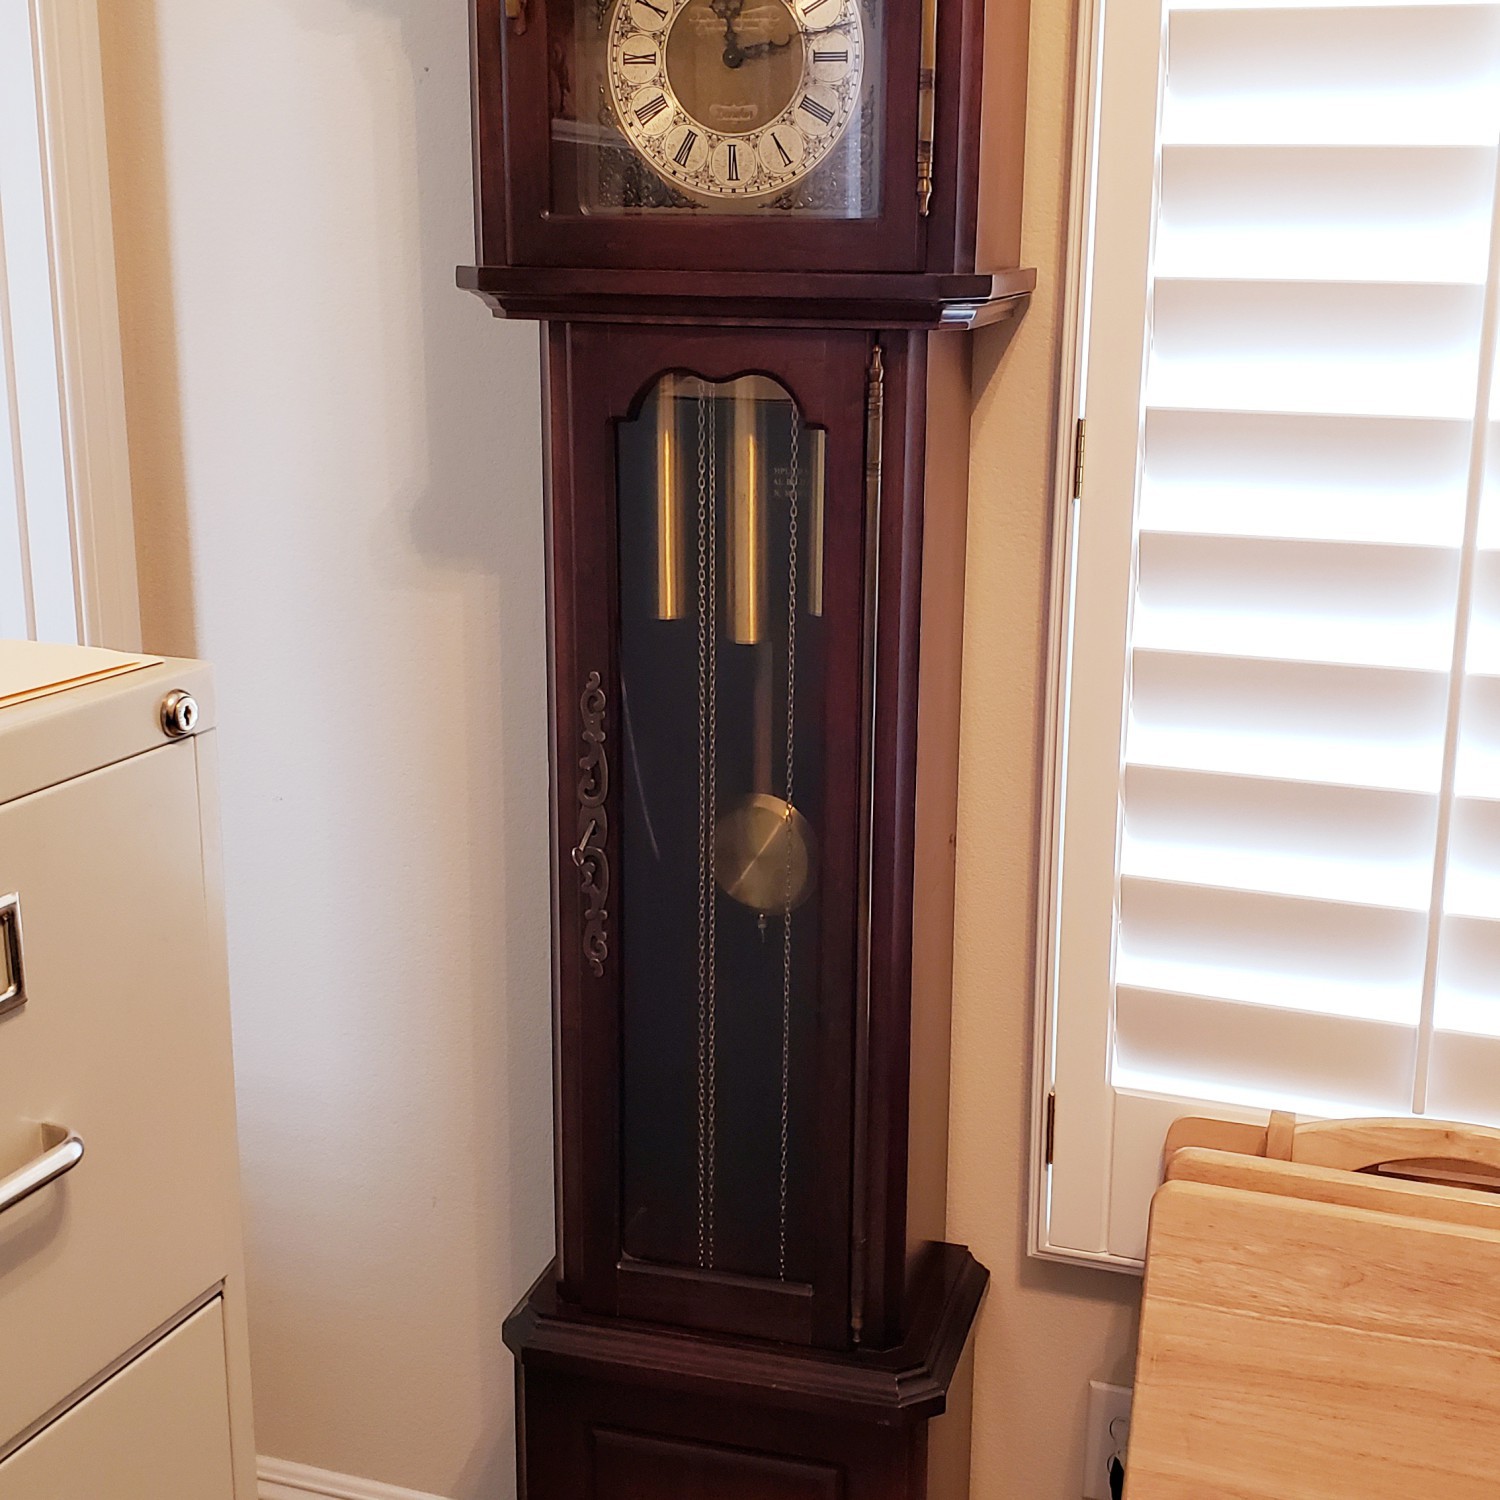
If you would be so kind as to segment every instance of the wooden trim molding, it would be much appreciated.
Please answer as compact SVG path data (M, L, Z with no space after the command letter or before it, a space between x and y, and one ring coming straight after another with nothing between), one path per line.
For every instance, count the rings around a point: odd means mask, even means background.
M1057 394L1057 420L1051 476L1052 523L1047 596L1044 732L1039 814L1038 889L1035 924L1036 953L1043 959L1035 965L1027 1254L1034 1258L1138 1273L1140 1264L1106 1254L1087 1254L1052 1241L1050 1201L1057 1076L1056 1044L1052 1017L1056 977L1054 933L1061 878L1061 832L1067 668L1070 645L1070 578L1075 559L1073 508L1081 496L1081 477L1077 472L1078 424L1084 417L1083 387L1087 273L1093 222L1094 135L1090 127L1099 78L1103 0L1080 0L1071 52L1074 88L1069 119L1066 215L1062 233L1063 264L1057 281L1060 303L1057 313L1058 349L1053 365Z
M870 273L824 272L630 271L545 267L468 266L457 269L457 285L480 295L498 317L527 319L728 326L919 329L971 329L1016 317L1024 310L1037 281L1033 268L988 274Z
M444 1500L444 1497L262 1456L258 1461L259 1500Z

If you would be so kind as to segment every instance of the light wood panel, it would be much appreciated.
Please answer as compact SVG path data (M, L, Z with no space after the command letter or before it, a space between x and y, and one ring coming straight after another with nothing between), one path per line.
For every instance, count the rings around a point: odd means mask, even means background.
M1437 1162L1461 1163L1500 1173L1500 1130L1483 1126L1404 1118L1317 1121L1295 1126L1289 1160L1355 1172L1390 1163Z
M1390 1168L1394 1175L1500 1189L1500 1130L1486 1126L1410 1117L1317 1120L1300 1123L1288 1112L1272 1112L1266 1128L1206 1117L1183 1117L1172 1123L1165 1140L1162 1160L1169 1164L1177 1152L1192 1148L1205 1148L1353 1172Z
M1473 1500L1493 1495L1500 1464L1500 1231L1335 1203L1180 1180L1168 1182L1154 1200L1126 1500L1411 1500L1415 1497ZM1410 1200L1415 1190L1401 1184L1387 1201Z
M1176 1153L1166 1168L1168 1181L1189 1181L1259 1193L1275 1193L1296 1198L1491 1229L1500 1233L1500 1197L1490 1192L1447 1187L1431 1183L1389 1178L1191 1147Z

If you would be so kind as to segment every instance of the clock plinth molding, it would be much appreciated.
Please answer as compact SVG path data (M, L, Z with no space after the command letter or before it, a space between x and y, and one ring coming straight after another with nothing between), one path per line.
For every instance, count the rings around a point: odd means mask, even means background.
M989 1276L964 1247L935 1244L924 1257L911 1329L897 1348L877 1353L810 1350L658 1327L584 1314L560 1298L553 1268L544 1274L507 1321L504 1336L518 1363L518 1421L528 1493L585 1500L638 1500L700 1492L720 1500L944 1500L967 1492L969 1406L972 1396L972 1328Z
M965 1249L944 1243L958 737L973 329L1019 320L1037 279L1018 263L1028 10L1024 0L778 0L749 21L739 0L528 0L523 24L507 23L505 0L473 0L479 261L457 275L498 316L544 323L552 801L557 1259L505 1325L517 1362L521 1489L532 1500L953 1500L967 1493L973 1326L988 1276ZM723 169L694 142L671 168L618 115L638 81L685 99L656 111L738 107L731 79L670 77L671 24L684 15L703 25L695 66L751 69L779 52L776 5L807 27L813 9L859 7L858 79L828 148L771 212L677 192L683 174ZM660 44L635 42L622 7L645 5L662 17ZM640 161L610 186L629 207L594 212L587 197L635 151ZM840 160L851 141L869 170L854 196Z

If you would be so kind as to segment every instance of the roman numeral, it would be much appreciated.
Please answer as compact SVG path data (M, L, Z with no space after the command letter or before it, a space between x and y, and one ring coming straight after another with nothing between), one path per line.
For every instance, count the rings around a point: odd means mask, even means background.
M648 66L654 66L658 58L654 52L647 53L625 53L623 60L625 65ZM847 54L843 55L847 61Z
M784 165L791 165L793 159L777 135L773 132L771 138Z
M740 176L737 143L729 143L728 148L728 180L732 182L739 182Z
M836 50L814 50L813 59L815 63L835 63L848 64L850 56L848 49Z
M667 108L667 100L663 94L658 94L641 106L636 110L637 118L643 125L648 124Z
M832 122L835 113L818 101L805 95L800 104L800 109L812 116L825 126Z
M691 156L694 147L699 139L696 131L688 130L674 155L674 160L679 166L686 167Z

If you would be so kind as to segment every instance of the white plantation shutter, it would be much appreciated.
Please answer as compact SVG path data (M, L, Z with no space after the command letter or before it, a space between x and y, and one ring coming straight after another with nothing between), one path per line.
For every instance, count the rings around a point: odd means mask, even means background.
M1140 1257L1165 1124L1188 1109L1261 1119L1270 1107L1321 1115L1423 1112L1500 1124L1500 396L1496 373L1500 4L1217 5L1106 0L1099 54L1081 411L1087 422L1087 474L1071 519L1071 596L1045 1065L1056 1099L1052 1170L1039 1176L1037 1250L1126 1263Z

